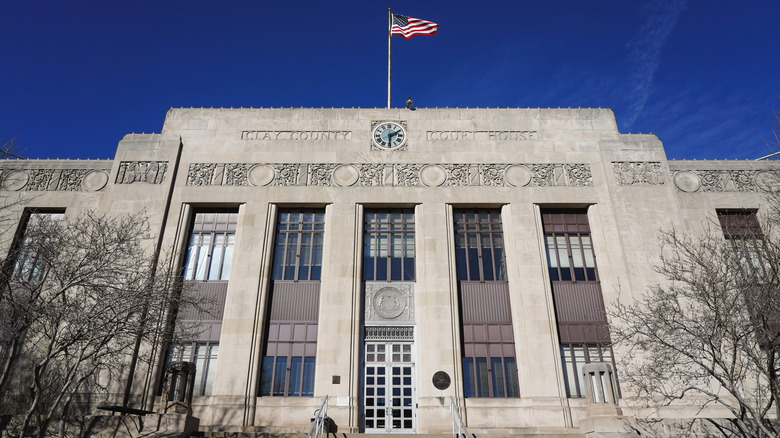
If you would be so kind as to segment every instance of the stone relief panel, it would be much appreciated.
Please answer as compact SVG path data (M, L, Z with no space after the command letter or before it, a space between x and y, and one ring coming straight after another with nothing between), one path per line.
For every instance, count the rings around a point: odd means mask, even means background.
M615 178L618 185L661 185L665 184L665 179L662 170L660 162L634 162L627 161L623 162L612 162Z
M675 172L672 179L678 191L688 192L776 192L780 186L778 178L773 172L756 170L681 170Z
M479 187L518 187L593 186L592 176L589 164L565 164L561 163L529 164L407 163L383 164L349 163L191 163L187 178L187 185L202 186L327 186L348 187L352 186L367 187Z
M386 324L394 322L407 324L415 322L414 307L414 282L366 282L365 287L365 319L366 323L375 323Z
M164 161L124 161L120 162L115 184L121 184L144 183L151 184L162 184L167 170L168 162Z
M103 189L108 181L108 171L100 169L9 169L0 171L0 188L7 191L98 191Z

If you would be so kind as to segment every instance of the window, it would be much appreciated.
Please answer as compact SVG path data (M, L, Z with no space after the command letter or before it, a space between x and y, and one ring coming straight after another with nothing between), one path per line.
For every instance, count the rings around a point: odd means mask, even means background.
M262 360L259 393L263 396L313 396L315 370L319 304L319 291L322 266L325 212L321 209L284 209L279 211L276 230L270 303L268 310L265 354Z
M587 209L543 209L542 215L548 270L553 292L566 393L568 397L584 397L581 382L581 365L592 362L608 362L615 366L612 354L610 338L587 215Z
M272 280L320 280L322 260L322 252L324 225L324 211L305 210L301 211L280 211L277 229Z
M193 390L193 395L198 396L210 396L212 393L219 347L219 342L190 342L186 343L173 345L170 352L168 362L179 361L193 362L196 366L196 371Z
M54 236L55 229L64 218L64 212L43 212L35 211L30 213L27 219L21 241L16 248L15 261L12 276L12 280L23 282L39 281L44 279L47 270L46 252L45 248Z
M755 211L751 210L723 210L717 212L722 231L734 260L728 264L737 269L737 287L744 299L760 348L775 350L780 349L780 299L777 292L777 284L770 259L772 251L767 248L763 233Z
M228 280L232 260L238 216L238 212L196 212L190 237L184 276L184 280Z
M579 343L560 344L561 360L563 365L564 381L567 397L585 397L584 390L580 381L582 365L592 362L606 362L614 365L612 350L610 345L602 345L590 343L578 344Z
M406 209L384 211L376 210L367 210L365 214L364 233L365 231L363 258L363 281L414 281L415 275L414 216L413 211Z
M455 212L455 242L458 277L459 281L505 281L505 271L502 226L499 212L495 210L476 210L478 211Z
M545 237L549 273L551 281L598 281L594 254L590 236L586 213L556 213L544 213Z
M464 381L464 397L519 397L516 357L508 289L505 272L502 224L499 210L476 209L454 211L456 264L461 306L463 353L462 361Z

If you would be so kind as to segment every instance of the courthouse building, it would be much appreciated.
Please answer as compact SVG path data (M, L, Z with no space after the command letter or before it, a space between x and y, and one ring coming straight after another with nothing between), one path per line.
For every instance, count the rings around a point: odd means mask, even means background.
M621 352L612 348L604 310L617 299L632 301L661 279L653 268L659 256L658 231L666 227L695 232L725 216L761 209L775 163L750 161L668 161L661 141L652 134L622 134L610 109L346 109L286 108L242 109L173 108L167 112L160 134L128 134L119 142L114 160L11 160L0 163L2 194L29 199L19 212L22 222L32 214L63 214L66 220L89 210L113 214L146 211L161 250L171 249L185 281L196 292L212 298L217 311L211 316L181 312L180 321L203 319L200 334L186 342L160 347L172 359L196 363L193 410L202 430L307 432L310 417L328 395L328 414L343 432L449 433L451 399L471 432L578 434L589 413L581 367L590 361L614 365ZM161 366L138 368L132 391L148 407L159 392ZM627 397L619 401L624 413L632 401ZM613 381L619 389L619 366Z

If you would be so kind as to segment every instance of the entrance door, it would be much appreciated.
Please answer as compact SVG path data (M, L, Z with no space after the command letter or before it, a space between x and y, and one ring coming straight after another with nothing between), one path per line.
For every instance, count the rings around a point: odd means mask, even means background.
M365 349L364 398L364 416L366 432L414 432L416 427L415 379L412 352L412 343L394 342L366 342Z

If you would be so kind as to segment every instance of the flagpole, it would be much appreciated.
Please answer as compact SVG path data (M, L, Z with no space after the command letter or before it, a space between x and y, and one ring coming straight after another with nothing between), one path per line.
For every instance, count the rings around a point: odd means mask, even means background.
M391 107L391 47L392 25L392 17L391 8L388 7L388 57L387 90L387 108L390 109Z

